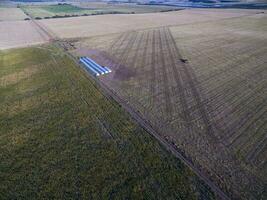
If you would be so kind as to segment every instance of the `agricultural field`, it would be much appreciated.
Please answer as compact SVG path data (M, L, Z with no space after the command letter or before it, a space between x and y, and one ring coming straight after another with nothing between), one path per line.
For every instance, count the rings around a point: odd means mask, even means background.
M135 13L137 14L144 13L163 12L175 10L176 10L180 9L174 6L154 5L141 5L130 3L116 3L96 2L80 2L76 4L80 7L94 9L101 9L107 11L114 11L122 13Z
M214 194L191 171L169 153L145 131L113 100L105 97L93 80L62 51L51 45L45 45L28 48L0 51L0 58L0 194L0 199L138 199L215 199Z
M21 20L17 21L6 21L0 22L0 50L19 47L23 47L33 45L39 44L47 42L49 38L45 35L41 33L40 32L32 23L31 21L24 21Z
M267 80L267 42L267 14L257 11L253 14L251 13L229 18L218 18L213 20L162 27L131 31L87 38L74 42L76 49L71 52L77 56L89 56L99 63L112 69L112 73L98 79L123 98L151 123L156 130L171 144L205 173L234 199L266 199L267 163L267 137L266 133L267 125L266 108L267 96L266 92ZM196 10L199 14L203 11Z
M27 13L33 17L48 18L54 17L57 16L71 16L75 15L79 16L86 15L113 14L129 14L140 13L159 12L173 10L178 10L178 9L174 7L164 6L140 6L128 5L124 6L116 5L116 4L113 6L109 4L105 3L87 3L86 5L80 6L80 4L74 5L69 4L53 5L38 5L30 6L30 5L21 7L22 8L26 14Z
M267 98L266 89L267 35L267 15L265 10L220 9L188 9L175 12L158 13L109 15L28 21L0 22L0 49L36 44L51 41L60 44L62 48L76 57L87 56L92 58L101 65L111 68L112 72L98 78L99 82L110 89L145 119L160 135L162 139L174 148L200 171L233 199L267 199L266 189L267 175L266 106ZM23 195L38 198L37 193L49 198L48 194L59 188L58 198L69 198L62 193L75 197L89 196L95 199L112 198L113 194L124 199L141 195L145 199L177 199L182 193L181 199L206 199L215 197L208 188L188 169L170 155L129 117L117 103L105 97L91 79L60 51L52 46L39 46L26 49L1 52L0 63L3 67L0 83L2 87L0 98L1 107L0 134L1 140L0 159L4 158L4 164L0 163L0 180L4 180L0 193L7 194L9 198L16 198L17 191L23 191ZM34 169L32 174L26 174L28 169ZM13 170L12 163L18 163ZM9 176L15 170L15 176ZM20 181L26 179L26 184ZM59 116L64 118L58 121Z
M21 8L25 11L24 12L29 14L30 16L35 17L45 18L50 17L59 16L72 15L76 15L91 14L99 12L101 10L94 10L90 9L80 8L76 6L70 5L66 4L68 5L40 5L28 6L24 6Z
M27 17L21 9L12 7L6 7L0 6L0 22L3 21L8 21L23 20Z
M47 28L56 34L59 38L70 38L89 37L96 36L107 35L129 31L166 26L174 26L188 24L198 23L208 21L208 22L212 21L235 18L252 15L262 11L256 10L244 10L230 9L232 10L213 9L209 10L205 9L190 9L172 12L158 13L150 13L134 15L124 14L118 15L114 14L110 15L90 16L69 18L51 19L40 20L40 24Z

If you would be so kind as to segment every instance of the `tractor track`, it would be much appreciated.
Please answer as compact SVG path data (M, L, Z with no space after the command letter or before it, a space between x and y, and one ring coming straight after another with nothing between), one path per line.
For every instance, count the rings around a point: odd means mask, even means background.
M130 39L128 39L126 44L124 48L122 49L125 50L121 53L120 58L122 58L117 60L119 60L118 67L115 69L119 69L123 67L124 67L127 61L128 55L130 51L132 48L137 36L137 33L135 32L130 34L129 35ZM124 41L123 42L124 44Z
M180 101L182 105L182 114L183 118L186 123L187 130L190 132L192 131L191 128L190 124L192 121L193 120L190 114L188 113L190 112L188 104L186 99L185 92L184 88L183 83L181 80L181 75L179 71L178 70L180 66L178 65L177 60L175 57L175 55L177 55L170 46L169 42L167 42L167 48L170 56L172 68L176 85L178 88L178 92ZM167 35L169 39L169 35L165 34L165 38Z
M143 31L136 41L136 43L137 43L135 52L132 58L131 59L131 63L130 61L127 65L127 67L133 68L134 72L134 76L136 73L136 66L137 64L136 59L138 56L139 51L138 51L141 45L144 34L144 33ZM133 45L134 47L134 44Z
M152 61L150 75L151 73L150 84L150 91L151 99L150 97L151 101L149 105L151 109L155 103L156 99L155 98L155 94L156 72L155 66L156 62L156 52L155 39L155 35L156 31L154 30L153 29L152 42Z
M201 95L197 87L195 86L199 85L196 83L197 80L192 68L191 67L191 66L187 64L180 61L180 65L185 76L185 81L188 82L190 89L193 95L193 97L197 105L199 116L200 114L202 121L203 119L204 126L205 124L206 134L214 141L218 140L217 139L214 132L215 132L213 123L211 121L209 117L207 109L205 105L202 100ZM182 57L177 46L173 37L169 29L167 29L168 35L169 35L175 49L178 56L178 57L182 58Z
M141 91L142 90L141 85L141 83L144 78L144 74L143 72L145 71L145 67L147 62L147 53L148 49L147 47L148 45L150 32L149 31L145 31L142 33L144 33L146 37L145 38L145 45L143 49L143 52L140 53L141 59L140 65L136 71L138 79L138 84L137 91ZM139 73L139 70L142 74L142 77ZM137 50L138 52L138 49Z
M163 75L163 83L164 89L165 101L165 110L167 117L167 121L171 120L173 115L173 111L172 106L171 97L169 85L169 81L166 69L167 69L167 67L165 59L165 54L163 48L163 43L162 36L160 28L158 31L159 35L159 46L161 58L160 60L162 61L162 65L160 65L161 67L161 71Z
M129 56L129 53L133 47L135 42L136 42L137 37L137 33L133 33L135 34L131 34L131 37L126 46L124 51L123 52L121 56L121 59L119 63L118 69L122 68L120 67L125 67L127 63L127 60Z
M126 32L120 35L115 39L114 40L110 46L105 52L108 56L107 56L109 59L109 61L107 65L113 66L112 65L115 63L119 63L119 62L116 55L117 55L119 51L121 46L123 45L126 40L127 42L128 37L130 37L130 34ZM116 47L117 45L117 49Z

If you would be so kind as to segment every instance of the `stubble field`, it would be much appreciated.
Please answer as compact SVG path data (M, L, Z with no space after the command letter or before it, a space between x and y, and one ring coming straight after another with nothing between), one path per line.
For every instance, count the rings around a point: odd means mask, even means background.
M32 23L31 21L2 21L4 22L0 22L0 50L19 47L23 47L42 43L47 42L49 38L45 35L39 32L36 28Z
M67 18L59 19L52 19L42 20L39 22L56 34L59 38L68 38L89 37L112 34L149 28L153 28L165 26L175 26L187 24L191 24L198 23L206 21L215 21L221 19L240 17L248 15L252 15L260 11L257 10L220 10L212 9L214 10L196 9L189 10L184 10L172 12L162 13L151 13L145 14L127 15L125 14L117 15L116 14L112 15L90 16L84 17Z
M23 20L27 17L22 10L18 8L8 7L0 7L0 22L3 21L8 21Z
M125 99L148 120L164 137L197 166L234 198L253 199L265 198L266 166L266 152L267 148L266 135L267 122L266 113L266 78L267 74L266 67L267 58L266 39L267 26L265 13L222 20L167 27L149 29L86 39L76 43L77 50L73 54L92 57L101 64L111 67L114 72L100 79Z

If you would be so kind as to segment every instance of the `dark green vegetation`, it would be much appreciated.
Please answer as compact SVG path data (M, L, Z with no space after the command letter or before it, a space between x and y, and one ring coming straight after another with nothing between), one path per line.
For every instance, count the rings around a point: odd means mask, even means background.
M60 12L68 13L77 12L84 10L84 9L74 6L66 4L62 5L51 5L43 6L43 9L48 11L51 12L57 13Z
M214 199L213 195L209 190L191 171L162 148L149 134L139 127L117 103L105 97L88 77L84 71L76 66L69 58L51 46L42 46L44 47L12 50L0 53L0 187L0 199L103 199Z
M42 18L42 17L46 18L55 17L65 16L68 17L74 15L72 16L77 16L87 14L85 15L93 14L93 11L90 9L79 8L79 7L67 4L62 4L58 5L41 5L29 6L25 6L21 7L25 13L30 15L35 18L38 17Z

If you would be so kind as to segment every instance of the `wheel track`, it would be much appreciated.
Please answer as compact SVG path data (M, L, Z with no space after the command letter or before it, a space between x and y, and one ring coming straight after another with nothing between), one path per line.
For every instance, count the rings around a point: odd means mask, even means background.
M135 41L137 36L137 33L135 32L130 34L129 35L130 39L128 39L125 47L124 50L120 56L121 57L117 60L119 61L117 68L116 66L116 69L121 69L119 68L124 67L127 61L127 60L129 53L130 52Z
M139 57L138 54L140 54L140 47L143 42L143 38L145 34L145 32L142 32L140 37L138 41L137 40L137 44L134 55L131 62L128 66L133 68L133 74L136 78L137 76L137 71L141 69L138 68L142 67L140 68L144 67L142 65L142 61L140 66L138 66L137 58ZM138 94L141 88L137 87L140 85L140 82L138 78L137 85L136 87L134 84L135 94ZM143 60L142 58L143 58L141 54L141 58Z
M113 58L115 58L111 60L109 64L110 65L112 64L115 59L116 63L117 64L119 63L119 59L118 55L120 50L123 49L125 49L125 47L120 48L122 47L121 46L126 42L124 41L129 41L129 39L131 35L130 33L124 33L119 39L119 40L114 43L112 48L111 52L108 51L107 53Z
M137 68L136 70L136 68L137 62L136 62L139 52L140 54L139 50L141 45L143 41L142 41L144 34L144 32L143 31L137 40L136 39L137 46L136 44L136 49L134 50L134 54L132 58L131 57L131 62L130 62L126 65L131 68L133 68L134 72L134 76L136 73ZM133 45L134 47L134 44Z
M203 104L200 92L199 91L196 86L198 85L196 77L191 66L185 63L181 62L180 61L181 67L185 75L185 80L189 85L190 91L192 92L193 96L198 108L198 112L202 119L206 130L206 134L211 137L209 138L214 141L213 142L217 141L217 137L215 135L214 125L211 121L208 114L208 110L204 104ZM169 35L177 53L178 57L182 58L182 57L177 46L175 41L169 29L167 29L168 35Z
M165 113L167 116L167 121L171 120L173 114L172 111L172 105L170 95L171 97L169 86L169 81L166 69L168 67L166 64L164 50L163 50L162 33L161 35L162 30L160 29L158 30L159 36L159 44L160 54L161 58L159 59L161 62L160 66L159 66L163 76L163 85L164 89L165 103Z
M192 121L193 120L190 114L188 113L190 112L188 104L186 98L183 82L181 80L181 75L179 71L178 70L180 67L177 63L175 56L176 54L177 56L176 52L172 50L168 41L167 43L167 48L170 56L171 62L171 64L175 80L177 89L178 89L179 98L182 105L182 113L183 119L186 123L186 127L189 132L189 134L192 130L190 124ZM165 38L166 36L169 40L170 38L168 33L167 35L165 31Z
M137 79L135 85L134 90L135 88L135 94L139 94L136 96L138 96L137 98L141 96L140 94L144 87L142 87L142 84L144 84L144 79L146 83L146 77L144 77L145 73L144 73L146 66L146 62L147 48L149 37L149 31L142 31L142 39L140 40L140 44L136 50L136 51L138 54L139 62L136 62L134 70L134 74L136 79ZM144 111L146 106L141 105L143 104L137 103L138 105L142 107L142 108ZM139 102L138 98L137 101L138 102ZM141 45L142 44L144 45Z
M263 116L263 120L266 113L266 110L264 110L265 106L264 102L262 105L258 107L255 111L257 114L260 113L260 115L247 115L245 120L241 123L236 125L236 124L234 125L238 127L236 128L239 129L237 133L234 133L226 138L224 139L228 142L226 146L230 148L232 147L239 146L240 144L238 145L240 139L244 133L245 132L256 122L262 118ZM246 137L247 139L248 141L250 137ZM253 137L254 135L250 136Z
M155 96L156 75L156 71L155 67L156 63L156 48L155 44L156 40L155 38L156 30L153 30L152 43L152 57L151 70L150 72L151 76L150 81L151 79L150 84L150 94L151 98L150 103L150 108L153 108L153 104L154 105L156 101Z
M255 163L258 156L258 155L264 151L265 148L266 150L267 144L267 135L265 135L261 142L259 142L257 146L252 150L249 153L246 157L246 161L247 159L250 163L254 164ZM266 160L265 161L266 163Z

